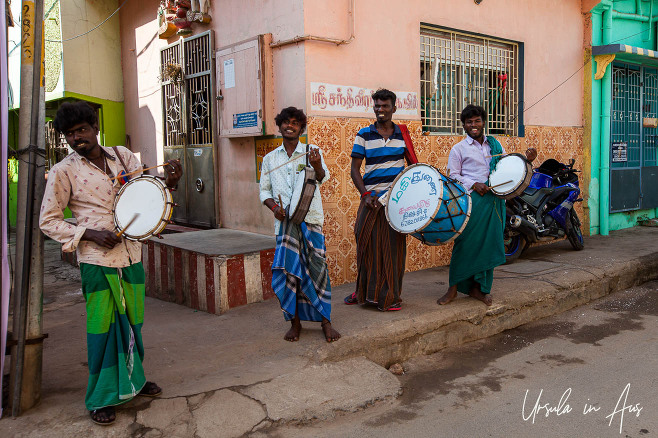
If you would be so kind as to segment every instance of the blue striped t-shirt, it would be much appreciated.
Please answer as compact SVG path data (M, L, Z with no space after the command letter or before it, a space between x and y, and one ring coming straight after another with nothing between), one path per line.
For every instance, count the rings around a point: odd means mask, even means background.
M356 135L352 152L350 157L357 158L365 158L365 172L363 178L366 190L379 192L388 190L399 173L404 170L404 161L405 143L401 132L397 124L394 124L394 133L386 140L378 133L374 124L362 129Z

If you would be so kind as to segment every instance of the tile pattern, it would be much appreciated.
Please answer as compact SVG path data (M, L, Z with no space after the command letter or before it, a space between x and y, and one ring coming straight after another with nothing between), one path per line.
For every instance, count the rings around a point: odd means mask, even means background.
M308 140L321 148L332 178L321 186L325 218L324 231L326 238L328 263L332 285L356 281L356 245L353 231L360 197L350 178L350 155L354 138L359 129L371 125L372 119L309 117L308 124ZM566 163L571 157L576 160L575 168L581 170L583 165L583 129L579 127L526 126L526 137L497 137L507 152L522 152L529 147L535 147L538 151L537 164L551 157ZM445 172L450 148L464 137L456 136L423 136L420 121L400 122L408 125L419 160L434 166ZM410 236L407 240L407 272L449 264L452 244L434 247L425 246ZM582 203L578 203L577 210L584 225L583 230L588 230L588 218L583 215ZM587 186L581 182L581 187Z

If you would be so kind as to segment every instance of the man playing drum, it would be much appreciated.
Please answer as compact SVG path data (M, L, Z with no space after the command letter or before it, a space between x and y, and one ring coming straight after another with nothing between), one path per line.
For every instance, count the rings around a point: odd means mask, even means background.
M89 377L85 403L92 419L96 424L107 425L115 421L115 406L126 402L138 395L153 397L161 394L161 388L154 383L146 381L143 368L144 350L141 332L144 314L145 276L141 260L141 243L123 239L114 232L113 203L120 186L119 181L110 179L122 170L128 173L142 168L136 156L124 147L106 148L98 144L98 120L95 110L85 102L63 103L57 112L54 124L56 131L65 135L67 143L74 151L50 170L40 212L40 227L44 233L61 244L64 252L76 251L81 273L82 288L87 310L87 342ZM167 174L166 185L174 188L182 174L182 167L178 161L170 160L165 168ZM68 206L76 219L77 226L64 221L64 210Z
M505 254L503 236L506 215L504 199L495 196L487 184L489 175L504 152L500 143L492 136L485 136L484 132L487 116L485 109L481 106L467 105L460 116L467 137L452 148L449 155L448 166L449 176L461 182L471 194L472 206L470 218L462 234L455 239L449 270L449 288L446 294L437 301L441 306L454 300L458 291L469 295L491 306L492 300L490 295L493 279L493 271L495 267L505 263ZM536 158L537 152L533 147L526 151L526 157L530 162Z
M291 342L298 341L302 327L301 320L320 322L327 343L340 339L340 334L331 326L331 289L326 260L325 238L322 231L324 219L319 183L329 179L329 172L318 147L304 145L299 139L307 124L306 114L293 106L284 109L274 118L283 138L282 145L266 155L263 159L260 183L260 200L273 212L276 237L276 246L272 269L272 287L280 302L286 321L291 321L291 329L284 335L284 339ZM299 225L290 220L291 210L287 215L285 207L290 205L298 174L304 170L307 159L315 172L317 183L308 211L303 221Z
M351 177L361 197L355 225L355 233L357 248L357 278L356 291L344 299L345 304L367 303L375 305L382 311L393 311L401 309L401 288L405 269L406 247L406 235L395 231L388 223L383 205L377 199L387 192L399 173L404 170L405 158L405 142L399 127L391 121L396 108L396 95L389 90L379 89L372 96L376 120L374 124L360 130L356 135L352 152ZM365 158L365 171L362 177L360 169Z

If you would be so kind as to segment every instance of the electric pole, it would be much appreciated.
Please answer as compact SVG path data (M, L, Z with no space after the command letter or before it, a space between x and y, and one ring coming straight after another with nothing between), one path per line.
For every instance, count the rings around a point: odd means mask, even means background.
M13 290L14 301L13 322L13 338L16 342L11 351L11 378L10 383L12 406L12 416L16 417L38 403L41 395L42 365L43 239L38 224L39 212L45 186L44 167L45 130L44 51L43 30L44 0L23 0L21 11L21 71L18 150L19 168L17 211L15 271Z

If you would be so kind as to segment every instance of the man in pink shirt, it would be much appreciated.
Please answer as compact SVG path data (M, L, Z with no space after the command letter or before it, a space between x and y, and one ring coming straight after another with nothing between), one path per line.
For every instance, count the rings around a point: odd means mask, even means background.
M98 120L95 110L84 102L64 103L57 112L53 125L58 132L64 134L69 145L74 151L50 170L41 208L40 227L46 235L61 243L64 252L77 251L87 312L87 341L89 376L85 403L93 422L106 426L115 421L115 405L125 403L138 395L154 397L160 395L162 391L156 384L145 380L142 364L144 353L141 332L144 313L144 271L141 261L141 243L118 237L114 230L113 203L120 186L118 180L111 179L122 171L129 173L143 168L137 157L124 147L104 148L98 142ZM175 187L182 174L182 167L178 161L170 160L165 168L167 187ZM77 220L77 226L64 221L63 211L68 206Z
M488 185L489 174L505 152L499 142L492 136L484 136L487 114L482 106L468 105L463 110L460 117L467 137L452 148L449 155L448 166L449 176L461 182L471 195L472 205L470 218L462 234L455 239L450 265L449 278L449 289L437 302L441 305L447 304L456 298L458 291L480 300L489 306L493 303L490 294L493 281L493 271L495 267L505 263L505 257L503 237L506 216L504 199L495 196ZM533 147L526 151L526 157L530 162L536 158L537 152Z

